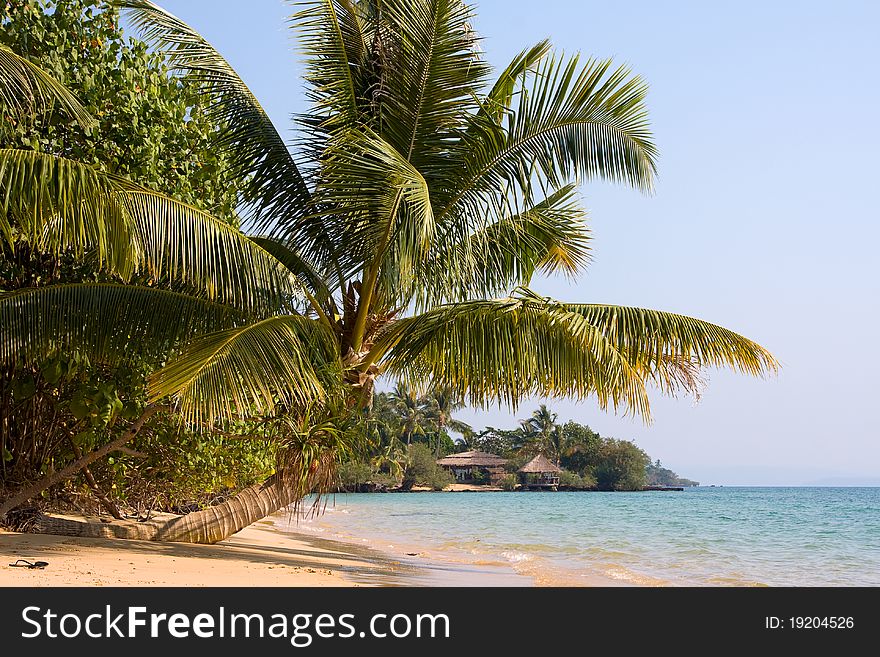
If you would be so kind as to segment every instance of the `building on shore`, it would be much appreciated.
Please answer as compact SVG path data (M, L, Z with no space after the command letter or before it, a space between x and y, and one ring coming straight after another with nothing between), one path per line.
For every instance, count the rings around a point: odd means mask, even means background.
M559 476L562 471L559 467L550 462L543 454L538 454L524 466L518 470L519 477L522 488L532 490L557 490L560 482Z
M496 455L478 451L468 451L450 455L438 460L437 464L451 472L457 483L496 485L505 474L506 459Z

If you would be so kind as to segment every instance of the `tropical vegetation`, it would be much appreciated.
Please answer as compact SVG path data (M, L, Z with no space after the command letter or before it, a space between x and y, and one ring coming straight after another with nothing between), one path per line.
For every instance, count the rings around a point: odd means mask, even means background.
M188 432L216 431L229 440L256 438L274 445L274 475L213 508L164 523L141 523L131 535L162 540L214 541L309 492L332 488L337 464L359 449L377 377L385 376L474 405L516 404L532 395L592 397L603 407L650 417L649 386L671 393L698 389L700 368L724 366L755 376L774 371L777 363L764 348L726 328L677 314L602 304L566 303L543 297L527 287L537 272L578 275L590 261L590 236L577 190L581 184L601 179L651 192L658 158L648 122L645 81L610 61L558 55L546 40L524 50L496 75L485 61L472 26L472 8L459 0L311 0L299 4L291 22L305 56L305 83L311 109L296 119L297 139L291 149L230 64L196 31L149 0L114 1L179 82L197 89L214 160L235 193L235 203L202 208L159 177L107 167L107 153L57 152L40 140L0 151L0 231L10 252L89 266L98 277L6 288L0 296L0 366L42 372L50 358L84 358L110 371L141 359L144 388L119 402L101 390L64 409L94 435L75 456L36 486L79 472L131 439L156 415L170 414ZM100 135L103 127L59 80L36 65L26 51L4 48L0 54L0 98L6 122L25 122L44 111ZM107 431L120 416L128 423L119 439ZM408 435L411 444L422 422L414 408ZM556 439L534 427L548 446Z
M418 407L427 407L434 395L417 396L400 384L394 393L378 393L372 411L363 419L361 431L373 432L375 438L364 443L372 446L367 452L353 455L341 466L338 489L343 492L408 490L416 486L441 490L453 482L449 474L436 464L436 454L431 454L431 447L437 445L440 434L441 456L463 451L476 450L498 455L508 460L508 474L501 483L501 487L514 490L518 482L515 472L538 454L543 455L560 468L560 486L565 490L640 490L647 486L675 487L699 485L694 481L682 478L656 461L652 463L648 454L631 441L602 436L587 426L571 420L563 422L543 403L514 429L487 427L479 432L450 416L445 426L456 426L454 435L444 431L437 419L426 420L420 433L412 437L409 445L405 441L409 414L407 406L398 406L389 401L406 391Z

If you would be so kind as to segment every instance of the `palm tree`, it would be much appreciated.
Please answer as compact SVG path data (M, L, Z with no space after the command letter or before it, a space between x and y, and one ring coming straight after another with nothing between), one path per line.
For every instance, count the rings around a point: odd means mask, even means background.
M526 287L536 272L579 274L589 261L590 237L576 192L579 184L601 178L648 192L652 189L657 157L648 123L643 80L609 61L555 55L546 40L524 50L488 84L491 74L471 25L472 11L462 0L309 0L291 20L306 56L306 86L312 109L298 120L299 135L294 156L251 92L220 54L196 31L148 0L117 0L144 37L165 54L171 67L202 82L217 121L227 127L216 143L246 185L243 200L244 223L255 236L246 241L299 284L292 290L282 275L229 299L233 285L204 286L221 306L243 306L221 326L202 326L149 381L150 400L172 402L186 421L207 424L236 413L274 412L319 398L318 373L342 370L350 407L368 407L377 375L429 382L474 405L503 402L513 406L530 395L595 397L602 408L625 409L649 418L648 384L669 393L692 388L695 367L727 366L755 376L776 370L776 360L758 344L714 324L665 312L601 304L567 303L541 297ZM51 323L25 323L30 347L5 330L7 317L49 316L47 296L36 294L26 312L0 309L3 357L33 357L51 340L64 339L66 347L92 348L88 332L119 330L131 321L122 312L87 313L78 297L52 307ZM203 525L237 526L226 516L234 511L246 522L282 500L257 490L243 508L218 509L187 537L220 536ZM213 263L206 239L183 245ZM105 308L121 308L119 298L106 295ZM240 272L254 269L239 259Z
M545 404L541 404L537 410L533 412L531 417L521 422L521 429L531 452L548 454L557 466L561 455L563 437L561 428L557 423L557 414L550 411Z
M464 435L472 429L469 425L452 417L453 413L465 407L464 402L457 398L451 388L434 388L422 399L426 415L435 423L437 433L435 451L435 457L440 459L441 441L447 428Z
M392 393L387 396L400 424L400 438L405 440L408 449L414 435L425 435L425 425L428 420L423 401L414 390L405 384L399 382Z

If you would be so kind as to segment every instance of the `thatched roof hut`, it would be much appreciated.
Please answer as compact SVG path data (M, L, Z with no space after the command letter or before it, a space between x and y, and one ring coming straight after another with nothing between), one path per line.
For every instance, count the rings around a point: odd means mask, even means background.
M533 473L537 474L542 473L552 473L557 474L563 471L558 467L549 461L542 453L536 456L524 466L517 471L526 474Z
M451 454L437 461L438 465L450 467L495 467L502 466L507 463L507 460L499 456L479 451L468 451L459 453Z
M468 451L450 455L437 461L438 465L447 469L455 478L456 482L481 484L488 483L496 486L505 474L504 466L508 460L496 455L478 451Z
M559 474L563 471L552 463L541 454L536 456L524 466L518 470L520 482L522 487L527 490L549 490L556 491L560 483L560 479Z

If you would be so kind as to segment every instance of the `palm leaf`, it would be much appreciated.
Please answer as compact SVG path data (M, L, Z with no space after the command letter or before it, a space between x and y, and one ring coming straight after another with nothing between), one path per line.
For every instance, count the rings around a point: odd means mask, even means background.
M56 105L68 114L88 131L96 126L97 122L80 103L73 93L38 66L4 46L0 44L0 111L19 121L24 120L41 112L46 112Z
M677 314L646 309L596 304L562 304L562 309L579 317L591 328L600 330L619 351L626 354L633 366L653 377L661 385L670 389L683 385L691 376L688 372L692 365L699 367L727 367L739 372L755 376L774 374L778 368L778 363L768 351L756 343L730 330L708 322Z
M64 158L32 151L0 149L0 232L11 246L16 238L24 238L41 251L53 253L69 250L80 256L87 251L96 251L100 263L107 263L109 267L127 277L131 275L134 265L142 258L134 225L120 200L115 184L89 165Z
M476 404L485 404L496 396L513 405L528 395L561 395L579 398L594 394L602 407L623 405L647 418L651 416L644 384L654 383L667 393L683 388L693 391L699 386L696 368L727 367L758 377L776 372L778 365L768 350L732 331L694 318L657 311L616 306L559 303L520 288L517 298L498 301L477 301L449 305L397 322L378 339L367 362L382 361L382 367L395 374L410 371L439 385L447 385Z
M233 326L241 318L230 308L202 299L166 290L140 286L103 283L76 284L30 288L0 294L0 361L3 365L38 364L51 353L76 351L84 353L94 361L113 364L145 356L161 359L171 348L194 335Z
M94 250L110 269L128 277L136 270L146 271L154 280L185 285L207 294L208 298L265 316L301 296L301 286L282 264L235 228L199 210L115 176L102 173L87 165L56 156L37 152L0 149L0 230L11 244L20 233L44 252L57 253L70 249L79 254Z
M253 237L249 239L263 249L287 268L316 299L322 306L323 310L328 311L332 314L336 311L330 286L338 282L332 272L325 273L319 270L291 244L283 240L271 237Z
M479 406L499 400L515 408L521 400L536 395L558 395L582 399L594 394L602 407L625 407L648 417L649 405L643 377L599 330L572 330L572 314L566 317L554 309L522 299L465 302L439 307L417 316L397 321L378 338L367 361L378 362L383 370L398 376L410 375L452 389L455 395Z
M380 134L399 152L430 178L432 170L445 161L451 134L465 127L468 114L475 109L475 98L485 82L490 67L479 55L478 39L471 26L474 10L461 0L384 0L381 4L381 15L387 26L389 44L385 47L393 52L393 62L384 67L385 76L379 98Z
M217 419L246 414L269 414L280 406L284 409L303 408L324 398L334 379L341 380L341 368L331 334L321 325L307 317L293 315L273 317L256 323L207 335L188 345L176 359L150 377L148 391L150 398L156 400L171 397L178 402L182 416L187 422L209 424Z
M135 186L127 181L117 180L121 192L120 196L135 225L144 256L143 269L157 280L182 284L207 294L208 298L262 316L278 311L303 298L303 285L277 259L234 227L198 209L147 189Z
M384 279L379 283L394 299L400 286L412 281L414 263L425 256L431 248L435 228L429 188L421 173L401 154L386 141L368 129L350 130L337 137L329 148L316 196L324 213L344 218L344 232L336 239L346 245L348 261L357 266L378 265Z
M647 90L646 84L623 67L611 71L611 62L590 60L582 67L574 56L568 60L545 58L536 72L523 66L520 81L521 89L514 107L503 113L503 122L488 112L475 116L456 152L460 155L449 167L447 191L441 196L435 194L438 222L447 222L450 215L483 216L487 199L497 195L499 190L511 190L510 199L531 198L534 168L552 189L574 179L600 178L627 183L648 192L653 186L656 150L651 138L644 100Z
M580 272L590 260L590 233L584 222L585 212L577 200L576 186L572 184L555 191L533 205L512 216L505 216L459 241L437 240L438 246L423 267L416 302L417 308L425 308L440 303L455 300L492 297L519 285L527 285L537 270L547 273L561 272L573 276Z
M291 18L290 22L297 34L300 47L305 56L305 80L309 87L309 96L313 104L313 113L323 118L318 124L321 132L331 134L337 129L349 129L358 123L359 106L363 101L366 90L366 61L369 49L357 2L353 0L312 0L294 3L299 9Z
M499 76L490 91L482 102L478 119L490 118L497 123L501 122L510 105L517 86L521 84L524 77L534 71L535 67L550 53L551 43L546 38L534 46L519 53ZM478 125L482 122L478 120L474 125Z

